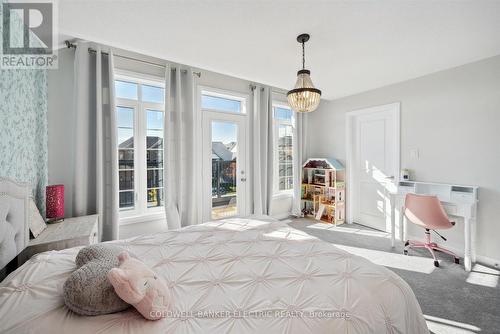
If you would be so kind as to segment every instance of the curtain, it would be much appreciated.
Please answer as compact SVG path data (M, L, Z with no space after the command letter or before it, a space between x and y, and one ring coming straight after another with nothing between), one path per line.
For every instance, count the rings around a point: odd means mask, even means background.
M302 172L302 166L307 155L306 128L307 130L307 115L303 113L298 113L294 112L295 118L295 132L293 146L293 173L294 177L293 184L293 193L292 214L298 217L302 217L301 206L301 194Z
M75 216L94 214L99 214L99 234L102 241L118 239L118 165L116 116L114 102L114 81L113 54L111 50L108 55L103 53L100 47L96 47L95 55L88 52L89 43L79 43L75 53L74 74L74 108L76 112L75 137L75 153L73 200L74 212Z
M166 114L164 118L165 140L164 153L166 164L164 170L164 174L166 197L166 203L165 207L167 224L169 229L176 229L185 226L201 223L201 179L201 156L200 151L196 143L201 140L201 128L198 130L195 114L195 94L196 80L191 68L178 65L174 65L166 69L166 92L165 96Z
M270 87L257 85L252 89L253 100L252 107L252 120L251 125L252 137L253 184L253 214L258 215L267 215L271 213L271 208L273 192L273 176L274 170L273 161L273 132L272 97L272 91Z

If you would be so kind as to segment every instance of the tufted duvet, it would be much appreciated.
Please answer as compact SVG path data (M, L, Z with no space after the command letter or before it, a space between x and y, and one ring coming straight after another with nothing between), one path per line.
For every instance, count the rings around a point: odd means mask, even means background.
M112 242L134 253L168 281L174 298L172 310L161 321L148 321L132 308L120 313L91 317L78 316L65 308L61 294L64 281L75 268L74 260L79 248L42 253L34 257L0 283L0 333L7 333L283 333L428 333L420 307L410 287L392 271L290 227L285 223L262 218L236 218L213 222L162 233Z

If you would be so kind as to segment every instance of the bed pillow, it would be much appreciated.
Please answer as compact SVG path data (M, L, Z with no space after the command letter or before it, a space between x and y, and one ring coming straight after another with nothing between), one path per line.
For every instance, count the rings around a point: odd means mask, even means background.
M124 250L117 246L105 244L98 244L85 247L80 250L76 257L75 261L77 268L64 283L63 290L63 295L66 306L74 312L81 315L92 316L112 313L124 310L130 306L127 302L123 301L115 292L113 287L107 277L108 272L113 268L118 266L118 255Z
M119 267L111 269L107 275L116 292L122 299L131 304L148 320L158 320L165 316L171 304L171 296L167 284L163 278L159 276L145 264L141 261L130 257L126 251L119 255Z

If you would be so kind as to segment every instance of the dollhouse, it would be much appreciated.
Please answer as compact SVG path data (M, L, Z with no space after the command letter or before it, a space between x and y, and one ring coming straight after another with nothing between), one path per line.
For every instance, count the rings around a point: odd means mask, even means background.
M307 160L303 166L301 189L301 206L303 216L312 218L327 223L331 223L336 225L343 224L345 220L345 168L338 160L329 158L312 158Z

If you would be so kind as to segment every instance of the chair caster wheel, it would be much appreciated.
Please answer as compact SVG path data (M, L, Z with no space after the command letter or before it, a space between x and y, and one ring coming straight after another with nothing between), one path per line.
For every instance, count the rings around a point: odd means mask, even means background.
M455 258L454 260L455 264L459 264L460 262L459 258Z
M434 261L434 265L435 267L439 267L439 262L438 261Z
M408 250L405 250L403 251L404 255L408 255Z

